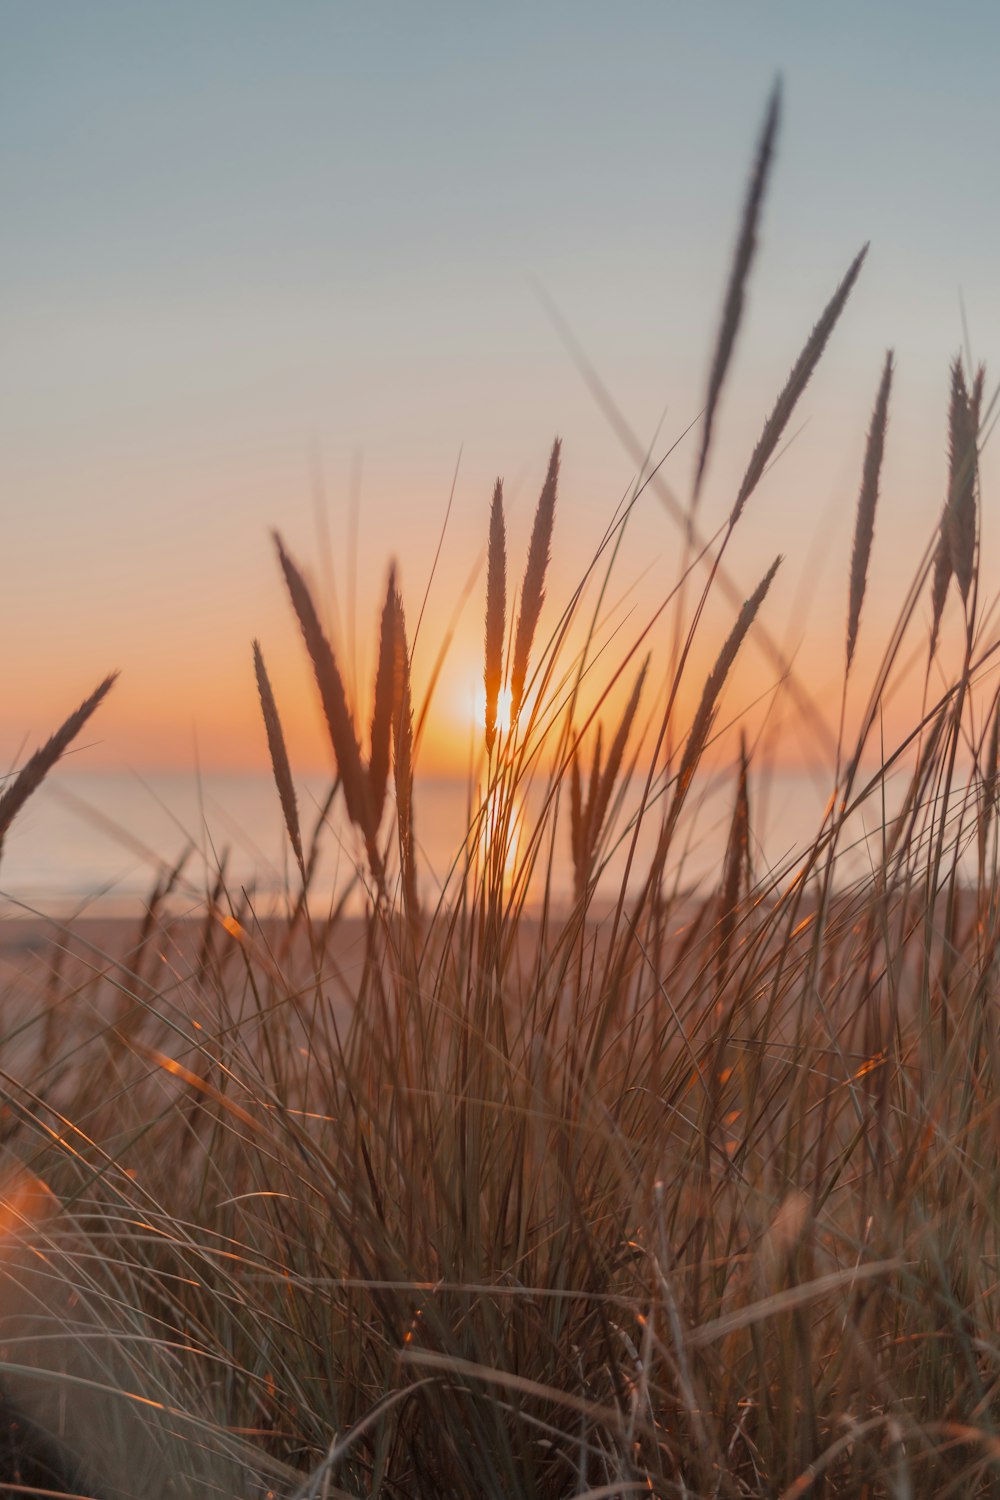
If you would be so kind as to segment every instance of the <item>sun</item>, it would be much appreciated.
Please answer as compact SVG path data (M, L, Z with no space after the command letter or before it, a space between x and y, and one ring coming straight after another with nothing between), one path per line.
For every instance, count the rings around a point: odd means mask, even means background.
M497 715L497 729L499 733L508 733L511 722L511 689L506 685L501 688L498 698ZM485 686L480 678L475 689L473 716L474 726L478 732L485 733L486 721L486 697Z

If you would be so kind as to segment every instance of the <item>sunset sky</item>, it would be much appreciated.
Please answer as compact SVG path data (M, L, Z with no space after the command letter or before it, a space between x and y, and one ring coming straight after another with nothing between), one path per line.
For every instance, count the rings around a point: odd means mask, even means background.
M1000 375L1000 198L996 190L1000 12L994 3L707 3L470 5L172 0L170 4L0 2L0 246L4 664L0 744L7 765L53 728L111 667L123 676L79 752L86 765L254 767L267 761L252 675L251 639L260 637L299 765L322 766L326 753L305 663L268 537L275 525L318 582L345 661L368 683L376 613L390 554L397 558L411 628L419 614L457 464L454 509L417 643L415 671L423 681L471 575L423 754L429 770L464 765L481 654L486 530L493 477L506 476L511 582L518 582L552 436L565 442L548 620L575 583L635 470L555 330L539 288L557 305L635 431L659 456L698 415L754 138L775 76L783 76L785 113L748 312L723 402L702 510L706 527L724 518L762 422L814 320L861 243L873 246L859 286L788 432L798 436L750 504L728 561L747 594L779 550L787 556L766 616L821 697L839 693L852 525L867 424L886 347L896 349L897 374L858 675L868 677L944 501L948 363L961 346L963 300L973 354ZM659 502L647 493L627 538L609 599L628 642L675 580L681 539ZM721 606L707 615L691 679L712 658L733 616ZM663 472L682 500L690 494L696 433L668 460ZM997 558L994 463L984 460L986 554ZM759 655L731 707L773 683L774 671Z

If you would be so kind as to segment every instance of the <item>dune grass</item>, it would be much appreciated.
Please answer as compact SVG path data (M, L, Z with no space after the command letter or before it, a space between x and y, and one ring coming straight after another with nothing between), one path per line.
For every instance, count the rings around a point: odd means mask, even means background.
M162 1492L228 1493L464 1500L547 1500L551 1497L964 1496L1000 1494L1000 1033L997 645L980 616L978 446L987 423L982 374L952 373L950 475L940 529L902 606L854 740L835 746L827 812L781 869L760 869L754 855L754 758L739 745L725 854L712 887L685 892L680 831L717 725L729 673L750 632L763 627L775 564L731 621L687 723L689 658L740 522L861 269L858 256L793 364L720 532L688 553L685 574L608 669L594 630L624 524L649 475L641 474L570 599L544 605L550 545L558 545L558 441L552 450L514 613L501 482L490 506L484 665L487 719L466 839L443 892L421 877L414 772L424 705L413 705L410 648L394 573L381 615L367 738L305 578L279 540L279 559L321 695L357 866L329 909L310 890L326 818L303 830L275 692L255 643L257 689L294 863L284 916L260 916L214 872L198 923L172 928L161 880L133 950L114 962L94 953L8 1032L8 1056L34 1037L30 1063L4 1067L5 1149L50 1186L62 1207L25 1236L116 1345L109 1381L161 1402ZM765 120L714 355L695 482L703 496L777 128L777 94ZM844 684L857 671L894 364L887 354L875 392L845 604ZM879 703L921 621L928 614L925 708L908 733L870 768ZM937 637L946 607L961 615L964 649L946 681ZM852 817L867 813L869 872L845 874ZM610 904L598 889L613 850L628 850L627 873ZM665 680L646 655L664 628L674 630ZM557 860L572 867L573 901L554 899ZM544 790L526 827L522 794L529 780ZM364 916L348 922L339 901L360 890ZM355 942L350 984L340 970L346 940ZM6 1385L20 1388L8 1347Z

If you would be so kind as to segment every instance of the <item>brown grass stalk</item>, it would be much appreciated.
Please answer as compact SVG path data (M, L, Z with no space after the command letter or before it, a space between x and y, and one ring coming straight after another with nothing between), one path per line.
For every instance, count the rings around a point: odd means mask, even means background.
M698 457L694 489L695 501L699 495L711 444L714 418L742 317L747 283L757 245L758 226L773 155L780 115L781 89L779 79L773 89L759 140L749 183L728 283L721 322L712 361L706 398L702 441Z
M288 836L301 874L304 880L305 868L297 801L285 739L276 701L258 641L254 640L253 647L255 674L273 774Z
M671 821L676 821L675 806L679 809L707 741L717 701L744 639L768 591L782 559L779 555L743 607L718 656L704 687L699 705L688 736L677 777Z
M849 673L857 640L862 605L866 591L868 566L871 551L888 412L888 405L893 372L893 354L890 349L886 354L880 383L868 433L861 485L857 507L851 567L846 659Z
M519 615L515 636L511 690L511 722L516 721L522 704L531 648L544 600L544 583L549 560L559 469L561 443L558 437L553 444L547 474L536 510L521 596Z
M400 861L405 908L413 920L419 913L416 878L413 793L413 718L410 664L403 606L397 593L394 613L397 636L395 663L394 715L393 720L394 770Z
M952 571L956 579L964 602L968 601L974 570L976 538L977 422L973 401L966 387L960 359L956 357L951 368L951 394L949 416L949 486L946 510L946 529Z
M628 740L638 708L650 660L648 653L640 667L630 696L609 751L607 761L597 785L592 788L588 818L589 855L592 860L597 847L616 781L620 773Z
M716 959L717 984L721 990L728 972L730 953L739 915L739 901L741 886L749 870L749 847L750 825L748 777L749 763L745 732L741 730L737 790L723 867L719 898L719 937Z
M498 705L503 673L503 650L506 627L506 545L502 482L499 477L495 484L490 513L485 631L485 657L484 678L486 698L485 737L487 752L492 753L496 735Z
M379 646L370 734L370 754L368 777L372 821L375 828L379 825L384 807L389 777L392 725L396 675L396 652L398 641L396 621L397 595L395 569L391 568L381 617Z
M0 850L5 835L13 820L29 798L39 786L109 692L117 677L116 672L109 675L81 705L73 712L43 746L32 755L0 797Z
M366 839L374 837L368 795L368 786L354 725L348 706L343 683L334 654L321 625L310 591L300 571L285 550L280 536L275 531L274 538L289 594L298 619L319 690L326 723L341 780L349 818L365 835Z
M813 329L794 365L765 425L751 458L738 492L729 520L730 530L735 526L747 501L759 482L776 448L789 419L816 366L844 308L859 274L868 250L867 243L854 259Z

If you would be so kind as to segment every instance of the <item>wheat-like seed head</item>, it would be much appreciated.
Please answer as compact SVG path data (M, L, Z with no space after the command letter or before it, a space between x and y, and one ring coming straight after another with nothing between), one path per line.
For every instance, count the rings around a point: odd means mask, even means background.
M311 594L300 571L285 550L280 536L275 532L274 537L289 594L299 622L318 686L325 719L340 776L349 818L370 841L374 838L368 791L368 782L363 768L360 749L348 706L343 683L333 651L322 628Z
M759 482L799 398L804 390L846 303L860 271L868 249L867 243L856 256L813 329L794 365L765 425L742 481L729 520L730 529L735 526L748 499Z
M522 703L530 653L544 598L544 583L549 560L559 468L561 443L558 437L553 444L546 478L537 506L522 589L518 622L515 637L511 691L511 720L516 721Z
M117 672L109 675L81 705L66 720L41 748L32 755L0 797L0 850L5 835L16 815L47 775L109 692L117 677Z
M394 565L390 570L386 596L381 616L379 646L370 734L370 754L368 777L372 820L375 828L379 825L384 807L390 767L390 750L396 674L396 653L398 638L395 615L398 600Z
M409 914L413 920L419 915L416 880L413 796L413 720L410 664L403 606L397 592L394 611L396 631L394 707L393 721L394 775L397 810L397 821L404 900Z
M496 734L497 711L503 672L503 649L506 626L506 545L502 482L499 477L495 484L490 515L485 632L485 661L484 676L486 699L485 734L487 753L492 752Z
M949 487L946 511L946 529L952 569L964 601L968 601L974 569L976 533L977 419L972 399L967 390L960 359L955 358L951 372L951 394L949 414Z
M253 644L255 673L273 773L286 828L299 869L304 878L305 867L296 795L285 739L276 702L259 643L256 639Z
M862 605L865 595L886 429L889 397L893 371L893 357L891 349L886 355L881 380L869 429L857 510L851 567L846 662L849 673L856 644Z
M752 170L728 283L723 313L712 362L706 398L702 441L696 469L694 496L698 498L711 443L714 418L742 316L746 287L757 244L757 234L763 201L773 155L780 114L781 92L779 79L772 91Z

